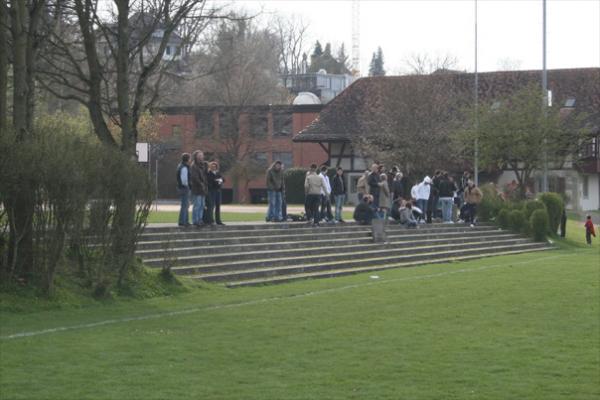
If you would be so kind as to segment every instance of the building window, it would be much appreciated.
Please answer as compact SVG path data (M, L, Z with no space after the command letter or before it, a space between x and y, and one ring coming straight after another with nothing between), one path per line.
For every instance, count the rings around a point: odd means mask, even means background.
M293 166L293 154L290 152L273 152L272 155L272 161L274 162L278 160L281 161L284 166L284 167L289 168Z
M181 137L182 131L182 129L180 125L172 125L172 136L175 137Z
M292 133L292 117L291 113L285 113L282 112L278 113L273 113L273 136L290 136Z
M239 133L239 112L234 110L227 110L229 111L219 112L219 135L222 137L236 138Z
M172 47L168 46L166 48L166 55L171 55L171 48Z
M265 152L256 152L252 154L251 159L259 165L265 167L265 169L268 165L267 153Z
M587 199L589 196L589 185L588 176L583 174L582 183L583 198Z
M213 117L213 111L201 111L196 114L196 137L199 138L212 136L214 128Z
M268 129L268 120L267 115L259 113L252 113L248 115L249 123L249 130L250 135L257 137L262 137L267 135Z

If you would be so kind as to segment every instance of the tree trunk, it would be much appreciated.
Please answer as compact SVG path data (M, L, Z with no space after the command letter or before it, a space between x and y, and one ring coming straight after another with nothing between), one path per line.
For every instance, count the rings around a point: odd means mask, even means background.
M0 4L0 138L6 135L8 115L7 103L8 77L8 34L7 30L8 22L8 10L5 4Z
M13 66L13 127L18 141L30 140L32 136L33 117L34 77L33 63L35 58L35 36L37 32L39 17L38 18L40 4L30 4L31 11L25 1L12 0L10 14L11 23ZM34 189L29 182L23 182L21 188L15 195L14 203L15 207L13 226L9 235L9 259L15 259L15 271L17 275L29 280L33 275L33 216L34 212L33 193Z

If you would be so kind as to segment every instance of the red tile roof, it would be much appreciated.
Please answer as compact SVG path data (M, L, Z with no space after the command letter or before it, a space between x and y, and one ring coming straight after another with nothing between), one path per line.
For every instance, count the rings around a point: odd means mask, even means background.
M474 73L441 73L429 75L415 75L362 78L356 81L324 107L316 120L294 137L295 142L336 142L343 141L350 142L353 138L366 135L376 127L379 121L387 119L379 114L385 107L379 107L383 102L397 100L410 93L416 93L412 88L421 81L433 86L440 96L450 96L452 100L446 103L453 107L460 107L473 101L474 87ZM596 126L600 126L600 68L582 68L574 69L548 70L548 89L552 91L553 104L564 104L567 99L576 98L575 110L582 110L589 114ZM504 98L527 85L541 83L541 71L508 71L479 73L479 98L482 103Z

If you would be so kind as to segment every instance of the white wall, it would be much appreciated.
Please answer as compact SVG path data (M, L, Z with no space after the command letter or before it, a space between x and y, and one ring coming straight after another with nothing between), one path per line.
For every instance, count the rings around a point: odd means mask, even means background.
M564 169L562 170L555 170L550 172L551 176L565 177L566 181L565 193L570 200L567 204L567 208L581 211L596 210L600 209L600 177L596 174L587 174L588 180L588 198L583 198L583 175L572 169ZM504 171L497 180L497 184L501 188L512 181L517 179L513 171ZM535 177L541 173L536 171L531 175Z
M581 176L579 185L581 203L580 201L581 211L596 210L600 209L600 178L597 174L595 175L591 174L587 174L588 184L588 196L586 197L583 196L583 176Z

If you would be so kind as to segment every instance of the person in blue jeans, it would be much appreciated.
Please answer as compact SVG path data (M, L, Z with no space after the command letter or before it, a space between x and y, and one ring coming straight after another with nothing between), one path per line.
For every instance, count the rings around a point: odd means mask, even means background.
M192 213L192 222L197 227L204 225L203 220L206 196L208 192L207 175L207 165L204 159L204 155L202 151L198 150L193 153L192 158L193 162L190 168L190 178L192 197L193 208Z
M440 181L439 179L438 189L439 201L440 199L442 210L442 219L444 223L453 223L452 218L452 210L454 202L454 194L457 190L456 186L452 180L449 176L447 172L443 172Z
M343 206L345 201L347 191L346 188L345 178L343 174L343 169L340 167L338 167L335 175L332 182L332 194L334 198L335 204L335 221L340 222L345 222L342 217Z
M177 168L176 179L177 177L177 187L181 202L178 223L179 226L185 227L189 226L189 216L188 212L189 208L190 186L189 181L189 175L190 153L183 153L181 157L181 161Z
M282 206L284 187L284 178L282 165L281 161L276 160L267 171L266 177L266 181L268 200L268 210L266 220L268 222L282 222L283 220Z

